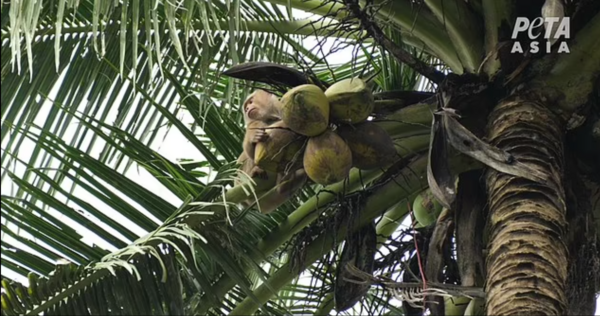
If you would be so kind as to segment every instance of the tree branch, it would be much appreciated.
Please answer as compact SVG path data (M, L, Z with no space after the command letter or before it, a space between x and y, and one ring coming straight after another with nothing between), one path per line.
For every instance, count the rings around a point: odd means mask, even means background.
M444 74L417 58L401 47L392 41L386 36L378 25L369 18L369 17L360 7L357 0L344 0L347 10L355 17L359 20L362 27L377 43L394 56L394 58L410 67L433 82L438 84L445 78Z

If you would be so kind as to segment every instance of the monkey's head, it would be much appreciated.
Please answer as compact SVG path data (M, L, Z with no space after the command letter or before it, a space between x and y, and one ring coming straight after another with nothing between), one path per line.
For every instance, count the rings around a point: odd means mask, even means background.
M280 119L278 103L281 101L275 95L263 90L256 90L248 96L243 105L244 116L247 122L251 120L256 121L261 121L266 122Z

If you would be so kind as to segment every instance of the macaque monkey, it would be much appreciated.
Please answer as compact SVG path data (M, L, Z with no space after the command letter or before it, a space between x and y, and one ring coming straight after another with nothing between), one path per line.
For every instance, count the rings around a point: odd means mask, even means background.
M241 165L240 169L252 178L262 179L264 184L260 187L256 187L256 193L259 200L260 210L264 213L270 213L287 200L294 193L303 186L307 179L307 177L303 169L292 171L286 173L282 172L276 173L266 171L254 164L254 157L256 144L264 141L268 138L268 134L265 129L274 123L281 120L279 100L276 96L263 90L256 90L247 98L243 105L244 119L246 126L246 130L243 142L243 151L237 161ZM253 197L241 203L247 206L251 205L254 201ZM270 190L275 186L277 190Z
M266 140L268 136L264 128L265 128L281 119L280 110L278 106L279 99L274 95L263 90L256 90L247 98L243 105L244 117L246 128L243 144L243 153L238 160L238 163L244 154L253 162L256 144ZM264 178L267 176L264 170L253 164L252 169L246 171L251 178L255 177Z

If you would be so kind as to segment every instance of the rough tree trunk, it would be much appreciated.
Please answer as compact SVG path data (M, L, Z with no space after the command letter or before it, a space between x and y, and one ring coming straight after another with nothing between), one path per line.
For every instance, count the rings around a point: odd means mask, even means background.
M489 120L488 139L492 144L513 154L516 159L541 169L550 177L548 183L537 183L491 170L487 171L486 180L490 212L489 219L490 231L486 264L487 273L486 288L487 298L486 307L488 315L563 315L566 311L567 249L565 245L566 227L566 207L563 183L563 130L557 117L547 109L547 100L537 95L518 94L500 102L491 115Z

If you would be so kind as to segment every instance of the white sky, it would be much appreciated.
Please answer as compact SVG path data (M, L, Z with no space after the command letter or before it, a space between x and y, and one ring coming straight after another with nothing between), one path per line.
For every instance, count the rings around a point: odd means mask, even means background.
M167 127L161 127L155 142L151 147L170 161L176 162L179 158L201 158L197 150L177 129L173 128L167 133ZM131 167L126 174L130 179L138 183L143 183L145 188L160 195L165 200L178 207L183 202L168 190L143 168ZM117 250L77 223L55 211L49 210L84 236L83 241L89 244L96 244L101 247L111 250ZM105 206L106 214L128 227L138 235L143 236L146 232L120 214ZM352 57L352 47L333 53L328 59L332 64L348 62ZM101 209L102 202L84 190L76 187L74 194ZM29 157L34 148L34 143L27 139L19 148L19 157ZM34 121L41 127L53 102L49 101L44 103L43 107ZM27 285L27 279L3 267L3 274ZM28 249L25 245L21 244L9 236L2 233L2 239L15 245ZM143 210L138 204L115 190L116 194L138 209ZM99 140L90 155L98 157L103 141ZM193 120L190 115L184 115L180 114L179 117L184 124L192 124ZM313 38L309 38L304 41L305 47L315 47L317 41ZM3 191L11 189L11 182L7 176L2 183ZM13 173L20 174L25 170L23 165L16 164ZM295 10L295 18L305 18L311 15ZM106 225L97 223L117 236L121 236ZM68 128L72 130L65 135L72 135L77 127L75 123ZM60 85L57 85L50 95L51 101L56 94ZM328 51L333 42L329 41L325 43L324 51ZM598 298L596 314L600 314L600 298ZM111 116L116 118L116 111L112 111ZM403 226L407 227L408 221L404 221ZM2 145L3 151L6 147L5 141ZM175 103L180 98L176 96ZM65 200L60 195L56 197ZM197 153L195 157L190 153ZM106 122L112 122L109 118ZM1 222L5 223L4 217ZM75 206L72 202L68 204ZM25 236L28 234L21 233Z

